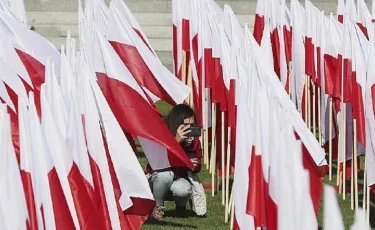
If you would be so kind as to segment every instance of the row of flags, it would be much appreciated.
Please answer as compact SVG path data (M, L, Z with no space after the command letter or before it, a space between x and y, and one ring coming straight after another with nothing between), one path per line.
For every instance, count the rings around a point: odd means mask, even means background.
M296 135L303 143L302 153L304 170L308 169L310 177L309 195L317 214L323 188L320 181L327 172L332 179L334 159L338 162L337 173L337 185L345 200L346 180L351 178L351 191L352 209L358 206L358 172L360 168L359 155L366 154L365 163L364 206L368 218L370 202L366 202L374 185L374 153L371 139L374 120L372 81L372 49L374 36L373 17L363 0L338 1L337 15L327 15L307 0L302 4L298 1L291 0L289 9L284 0L276 0L258 1L253 34L239 23L230 6L225 5L223 10L213 1L184 1L174 0L172 4L174 73L177 77L191 88L192 92L186 102L198 112L199 121L204 129L203 143L204 147L204 160L212 175L212 191L221 189L226 218L231 209L230 205L234 204L234 216L240 229L259 227L274 229L279 217L284 218L283 214L279 216L273 213L280 208L278 201L272 194L281 194L280 188L270 192L271 182L276 181L280 173L273 178L271 172L283 169L277 161L275 166L269 162L275 158L270 146L278 145L271 136L279 133L277 125L269 125L267 113L293 117L290 122ZM262 115L256 116L260 109L256 105L258 101L267 104L267 98L276 98L283 112L277 113L276 105L268 106L273 110L264 110ZM247 115L240 114L240 105L250 107ZM234 169L234 182L231 194L229 178ZM251 142L252 136L260 135L260 141ZM245 129L244 120L255 120ZM296 178L295 184L306 183L300 178ZM294 139L290 137L291 143L287 146L293 146ZM239 103L245 97L249 102ZM268 95L256 90L267 91ZM251 78L267 79L257 81ZM238 122L241 116L247 118ZM294 213L286 210L281 213ZM246 149L241 143L247 143ZM247 130L241 133L240 128ZM210 141L210 153L208 146Z
M346 127L361 127L361 121L350 123L346 110L360 119L361 111L365 112L367 184L373 185L373 163L370 147L373 115L371 90L363 90L371 87L372 67L366 64L372 60L375 49L369 40L374 39L372 20L366 12L364 21L353 21L353 3L349 0L341 17L326 17L307 0L304 8L298 1L292 1L290 12L284 1L258 1L254 36L247 26L241 26L230 6L219 7L214 0L173 0L173 46L174 74L164 67L132 13L122 0L112 0L108 7L102 0L92 0L78 3L79 40L73 39L68 31L66 44L59 51L43 37L29 30L24 19L11 8L8 1L2 0L0 6L0 98L2 102L0 112L1 171L0 178L0 229L105 229L140 229L154 207L155 203L145 175L137 159L134 138L138 140L152 168L192 167L191 161L168 129L155 105L156 101L163 100L171 104L188 103L198 113L198 122L204 130L202 138L205 162L212 175L212 188L213 196L221 180L222 197L226 222L231 214L234 229L252 229L264 227L268 229L317 229L317 215L323 189L321 180L329 168L322 145L327 142L332 146L334 135L338 138L338 162L347 163L342 149L348 149L345 139L354 140ZM332 133L317 139L314 135L331 123L319 118L331 117ZM326 79L333 79L333 94L326 93ZM340 225L337 203L329 206L335 218ZM368 226L359 208L358 226ZM357 103L363 81L362 93L363 109ZM234 173L234 184L230 187L229 176ZM344 83L359 83L354 87ZM319 113L315 112L315 107L321 108ZM353 106L344 105L349 100ZM351 89L351 94L343 94Z
M161 63L152 49L138 24L124 2L119 0L111 2L109 8L101 1L86 1L84 10L79 1L79 40L73 39L68 31L67 43L59 51L43 37L29 30L23 21L16 17L10 7L0 11L1 46L0 51L1 68L0 97L2 101L1 113L2 147L1 156L3 164L1 176L0 209L1 229L140 229L154 207L155 203L148 182L135 153L133 136L138 138L153 169L182 166L192 167L192 163L168 130L154 104L160 98L172 104L182 103L189 92L189 88L176 79Z

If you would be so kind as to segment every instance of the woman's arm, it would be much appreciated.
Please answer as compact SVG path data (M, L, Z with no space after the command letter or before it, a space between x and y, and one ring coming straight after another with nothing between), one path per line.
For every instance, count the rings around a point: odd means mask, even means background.
M201 143L199 139L200 138L194 138L193 145L193 151L197 152L196 153L197 164L196 165L194 168L193 172L194 174L198 174L201 170L201 166L202 152Z

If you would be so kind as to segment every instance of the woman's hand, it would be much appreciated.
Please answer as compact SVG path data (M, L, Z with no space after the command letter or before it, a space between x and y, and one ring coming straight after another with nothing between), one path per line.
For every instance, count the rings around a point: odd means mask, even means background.
M197 167L199 162L197 158L192 158L191 161L193 163L194 167Z
M176 139L179 143L183 141L186 137L187 134L191 132L191 130L187 130L190 128L190 125L180 125L177 130L176 135Z

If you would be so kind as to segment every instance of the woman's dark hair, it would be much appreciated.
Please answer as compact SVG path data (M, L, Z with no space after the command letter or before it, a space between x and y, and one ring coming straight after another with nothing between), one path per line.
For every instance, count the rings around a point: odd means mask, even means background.
M169 129L170 129L175 137L178 127L184 123L184 119L192 117L194 117L196 123L196 117L195 113L193 109L187 105L183 104L178 104L180 105L176 105L170 112L166 119L166 122Z

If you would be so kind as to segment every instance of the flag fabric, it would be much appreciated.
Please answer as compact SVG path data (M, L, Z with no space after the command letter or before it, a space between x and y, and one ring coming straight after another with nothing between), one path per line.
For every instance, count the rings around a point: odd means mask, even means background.
M327 185L325 185L324 190L324 229L332 229L345 230L344 225L340 211L340 209L337 201L336 192L334 188Z
M328 17L308 0L303 7L297 0L292 0L290 12L284 1L266 0L257 2L253 34L246 25L242 27L229 4L222 8L213 0L172 0L173 63L174 75L162 64L146 35L126 4L119 0L112 1L109 7L102 0L85 1L85 10L78 1L79 40L73 39L70 30L60 53L50 42L28 28L23 1L2 0L0 4L0 138L0 171L5 177L0 178L0 229L140 229L156 205L146 177L137 159L134 138L138 140L153 170L175 167L193 168L192 162L168 129L154 103L162 99L172 105L184 103L190 93L189 102L198 115L197 123L207 131L211 128L216 130L217 164L221 161L222 146L230 148L234 174L234 229L318 229L317 216L323 190L322 179L327 170L326 154L303 120L307 115L305 111L305 76L310 75L313 86L321 89L321 94L316 96L322 107L320 117L324 145L337 142L338 164L350 159L354 141L357 141L358 155L366 153L366 179L369 187L375 192L375 183L375 71L371 63L375 60L374 5L371 14L364 0L338 0L336 19L332 14ZM333 189L325 186L324 228L344 229ZM358 210L356 220L351 229L369 229L362 210ZM333 124L333 140L329 140L329 123ZM329 114L329 100L334 100L333 114ZM226 146L229 127L231 131L231 146ZM217 104L217 114L211 114L211 104ZM348 161L346 178L350 177L351 167ZM211 116L216 116L216 127L212 127ZM357 132L357 140L353 139L353 127ZM346 109L346 121L342 114Z
M19 21L21 23L25 25L27 25L27 20L25 7L24 2L24 0L17 0L13 1L7 0L5 0L0 3L0 8L4 11L6 12L15 19Z
M107 158L105 143L101 131L99 122L100 120L99 115L91 89L90 84L86 84L82 83L83 111L84 135L87 145L87 149L90 159L90 165L93 178L94 190L98 197L98 207L100 215L103 215L105 222L105 229L114 229L121 228L121 222L122 210L118 211L118 200L116 200L115 194L114 181L112 183L110 165ZM82 60L82 75L83 82L88 82L90 71L87 63ZM92 71L90 75L95 75Z
M111 108L122 128L127 132L142 138L146 141L141 140L144 150L153 169L158 169L167 168L171 166L185 166L192 167L192 163L180 146L176 141L158 114L152 109L140 87L117 55L115 51L105 39L99 34L96 35L99 41L102 57L102 61L105 68L96 70L99 85ZM157 151L151 147L159 146ZM138 122L134 122L134 118L138 118ZM117 95L115 100L112 95ZM149 149L145 148L148 143ZM124 95L120 97L118 95ZM122 100L117 99L122 98Z
M267 1L259 0L257 2L255 18L254 26L254 30L253 35L260 46L262 40L264 28L267 21L268 20L267 15L267 6L269 6L269 4L267 4Z
M45 135L47 144L56 168L57 174L60 180L65 197L67 200L68 204L74 223L75 227L86 229L96 228L92 226L103 226L103 220L99 216L97 211L94 207L93 202L90 198L84 183L83 177L78 167L71 154L67 151L67 147L65 143L54 119L46 97L46 92L42 85L41 99L42 111L42 128Z
M126 20L131 26L138 35L146 45L152 52L156 57L157 55L150 42L142 29L138 22L125 2L116 0L114 1L113 1L116 6L121 6L116 8L125 19L126 17Z
M37 197L36 190L36 172L34 168L33 159L33 155L31 147L31 142L29 135L30 133L27 120L27 110L25 101L19 98L18 105L18 118L19 122L20 142L20 171L26 198L27 205L29 217L29 229L37 229L42 228L43 224L41 210L36 208L38 203L36 197Z
M366 131L365 129L366 137L366 151L365 155L366 159L366 167L367 185L374 187L375 183L375 131L374 123L375 121L375 71L374 66L370 64L375 60L375 47L373 42L375 38L373 31L370 28L369 33L369 51L367 71L367 77L365 91L365 102L364 106L365 110L365 115L366 121L365 119Z
M268 132L269 128L267 126L269 119L265 112L269 112L267 97L264 95L267 89L259 88L259 92L257 96L257 102L256 111L254 115L256 128L255 129L256 134L255 137L255 143L253 144L251 156L251 163L249 167L249 188L247 204L247 212L254 217L255 227L269 226L269 222L267 219L267 207L268 209L267 200L269 195L268 191L269 181L268 173L269 163L269 149L267 143L269 141L268 137L270 136Z
M350 230L370 230L370 226L368 224L366 220L365 211L362 209L360 208L356 210L355 219L355 221L351 227Z
M237 118L237 122L243 124L236 129L236 137L237 135L236 143L237 149L235 161L235 166L236 170L234 171L235 181L234 179L235 192L234 196L235 208L235 217L237 224L240 229L250 230L255 229L254 221L253 217L247 214L247 201L249 181L249 172L248 170L251 163L251 155L253 139L253 132L247 133L247 131L250 126L251 118L249 114L248 106L245 99L249 92L246 88L248 87L245 80L238 85L238 95L240 95L237 100L238 109Z
M125 3L121 1L116 1L111 4L108 27L108 37L112 45L134 77L141 86L144 87L154 95L159 98L166 101L171 104L179 104L183 102L189 93L189 88L177 79L161 64L159 59L153 55L146 45L131 27L128 21L120 14L119 10L126 8Z
M33 161L36 171L36 204L36 208L41 210L44 222L43 222L46 229L74 229L74 224L67 202L63 193L62 187L55 168L42 131L40 121L34 101L34 93L29 93L29 101L28 120L30 128L34 134L30 135L31 141L31 147L34 155Z
M303 28L304 22L304 18L302 17L303 13L303 8L299 2L293 0L291 3L291 22L293 34L292 39L292 54L293 58L292 63L293 69L294 89L291 91L294 93L296 100L297 108L300 113L303 114L305 113L304 102L304 97L307 95L304 95L305 75L305 58L304 39L303 41L304 33ZM302 116L305 118L305 115Z
M173 58L174 74L182 81L182 62L185 61L190 60L190 30L189 26L190 14L190 1L174 0L172 2L172 12L173 34ZM188 69L187 65L184 71L186 73ZM183 54L183 50L185 53L185 60Z
M345 0L338 0L337 9L337 20L341 23L343 23L343 21L346 9L345 8Z
M357 25L352 24L351 31L353 35L354 61L355 59L355 74L353 74L352 83L352 87L353 115L353 119L356 119L357 123L356 122L357 138L358 142L363 146L365 146L365 126L364 103L364 97L365 99L364 93L366 81L366 58L364 53L368 52L367 51L367 40L361 32ZM362 45L359 37L362 37Z
M155 205L155 203L147 180L140 165L136 163L137 161L136 157L132 151L130 146L126 141L125 137L116 119L112 113L108 104L105 100L104 95L100 92L100 88L96 82L91 82L91 84L100 112L104 128L104 135L107 141L109 154L114 168L121 191L121 197L120 204L125 216L124 221L129 229L139 229L150 214ZM128 180L129 177L134 178L134 180Z
M367 40L369 39L368 34L367 27L369 27L371 22L371 14L364 0L358 0L357 3L357 9L358 13L357 24L363 34L367 39Z
M334 87L336 76L336 75L339 71L336 64L338 62L339 48L339 44L341 44L339 31L337 31L334 20L335 20L331 14L329 20L326 32L327 30L327 36L325 48L324 59L325 83L324 81L325 90L325 94L329 95L333 95L334 91Z
M11 139L10 120L9 116L6 111L5 106L1 104L0 116L1 132L0 136L1 142L1 155L0 153L1 161L1 175L7 175L0 178L0 197L1 201L0 210L0 217L1 221L0 226L5 229L10 229L14 228L26 230L29 226L30 221L30 217L28 213L28 209L26 204L26 200L23 188L22 181Z

